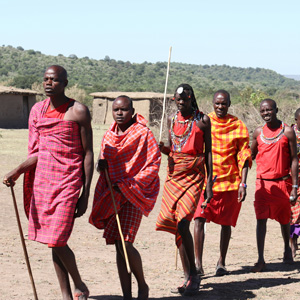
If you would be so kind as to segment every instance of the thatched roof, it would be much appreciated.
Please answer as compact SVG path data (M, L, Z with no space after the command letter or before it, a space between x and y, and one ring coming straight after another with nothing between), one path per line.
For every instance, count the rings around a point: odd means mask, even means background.
M115 100L114 99L121 95L125 95L129 97L134 100L149 99L162 99L164 98L164 94L163 93L145 92L97 92L89 94L95 98L103 98ZM173 95L171 94L167 94L166 97L169 98L173 97Z
M1 86L0 87L0 95L3 94L10 94L27 95L42 95L42 94L36 91L35 91L28 89L22 89L13 87Z

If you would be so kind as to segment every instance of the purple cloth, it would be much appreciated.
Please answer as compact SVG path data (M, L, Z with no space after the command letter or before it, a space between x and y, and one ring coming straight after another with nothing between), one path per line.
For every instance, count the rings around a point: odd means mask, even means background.
M291 224L290 231L290 237L293 238L294 236L295 235L300 236L300 225L296 224L292 225Z

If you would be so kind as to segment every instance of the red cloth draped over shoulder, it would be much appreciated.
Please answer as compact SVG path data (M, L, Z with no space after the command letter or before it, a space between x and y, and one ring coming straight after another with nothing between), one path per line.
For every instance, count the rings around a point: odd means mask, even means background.
M101 158L108 160L110 180L112 184L117 184L122 193L114 192L118 212L121 206L125 201L129 201L136 207L146 216L148 216L155 204L159 191L159 178L158 174L161 158L161 154L153 134L146 125L147 121L140 115L136 113L135 121L123 134L119 135L116 132L117 125L115 121L108 131L104 135L101 147ZM114 210L110 191L106 182L105 175L101 172L96 186L92 211L89 220L90 223L100 229L104 229L108 219L114 214Z
M75 208L83 182L83 151L79 127L78 123L71 121L67 121L51 118L43 118L49 103L50 99L47 99L34 105L31 111L29 121L29 130L28 157L37 156L38 160L35 170L28 172L24 174L24 206L26 214L29 219L28 239L34 240L56 246L65 246L73 228Z
M290 172L290 166L291 162L289 149L288 138L284 134L278 142L268 144L263 142L260 134L257 138L258 146L258 152L256 157L257 167L257 178L270 179L274 179L282 177L288 175ZM268 137L276 136L280 132L281 128L277 128L276 130L272 130L265 126L264 125L263 130L264 135Z

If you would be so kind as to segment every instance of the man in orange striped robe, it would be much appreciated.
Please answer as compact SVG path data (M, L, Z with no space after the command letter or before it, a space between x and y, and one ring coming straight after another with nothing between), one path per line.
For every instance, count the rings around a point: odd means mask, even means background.
M248 166L251 166L251 152L249 146L249 136L248 131L244 123L235 116L228 114L228 109L230 105L230 96L228 92L224 90L219 90L214 95L213 101L214 111L208 115L211 121L212 146L213 168L213 176L218 176L213 187L213 197L204 210L201 206L205 200L202 194L194 216L195 222L194 232L195 242L195 254L197 271L200 275L204 274L202 263L202 259L204 240L204 224L211 221L221 225L220 257L217 263L216 274L218 276L229 274L225 267L225 260L231 235L231 226L235 227L241 206L241 202L246 198L246 182Z

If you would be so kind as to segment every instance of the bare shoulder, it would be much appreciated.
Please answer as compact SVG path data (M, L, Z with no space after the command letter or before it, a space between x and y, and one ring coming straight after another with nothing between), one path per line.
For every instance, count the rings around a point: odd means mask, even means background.
M260 126L256 128L253 133L253 138L256 139L261 132L262 128L262 126Z
M89 110L87 106L75 100L72 111L72 117L75 119L73 120L77 122L80 124L89 123L91 120L91 116Z
M292 139L295 135L294 129L291 127L287 125L285 125L284 132L285 136L290 139L291 137Z
M200 120L197 121L197 126L204 131L205 130L208 128L210 128L211 124L210 119L206 114L202 114L200 117Z

